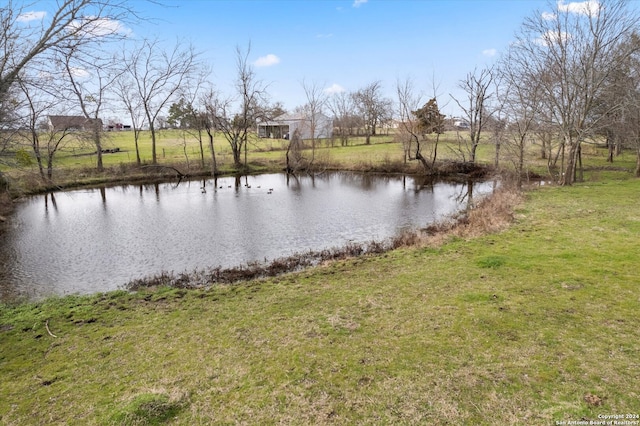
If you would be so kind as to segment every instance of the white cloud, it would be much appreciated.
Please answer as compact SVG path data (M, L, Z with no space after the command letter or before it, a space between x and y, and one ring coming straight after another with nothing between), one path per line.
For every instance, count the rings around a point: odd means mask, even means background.
M548 12L543 12L542 15L542 19L547 21L554 20L556 19L556 15L554 13Z
M496 55L497 54L497 50L494 48L490 48L492 49L486 49L482 51L482 54L485 56L492 57Z
M90 74L87 70L80 68L73 67L69 69L71 70L70 71L73 75L73 76L81 78L89 77L91 75Z
M330 86L324 89L324 92L328 94L333 94L345 92L345 88L340 85L336 83L335 83Z
M258 58L254 63L255 66L260 67L266 67L275 65L279 63L280 63L280 58L277 56L273 54L268 54L268 55Z
M598 13L600 8L600 2L597 0L587 0L580 2L571 2L567 3L563 0L558 0L557 6L559 11L588 15L592 16Z
M364 4L368 2L368 0L354 0L353 4L351 5L355 8L356 8L360 7L363 3Z
M333 35L332 33L323 34L321 33L316 35L316 38L322 39L326 38L330 38L334 36Z
M544 46L549 46L552 44L558 43L560 40L565 42L571 38L571 34L565 32L547 31L545 34L536 39L535 38L535 43Z
M16 20L19 22L27 22L35 20L41 20L46 16L46 12L44 11L33 11L31 12L27 12L18 16Z
M72 31L78 31L83 35L94 37L100 37L117 34L127 35L131 33L131 30L118 21L106 18L87 17L80 20L73 21L69 26Z

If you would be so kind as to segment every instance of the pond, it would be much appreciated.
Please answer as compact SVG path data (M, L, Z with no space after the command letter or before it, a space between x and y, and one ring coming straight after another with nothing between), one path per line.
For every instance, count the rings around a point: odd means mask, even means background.
M163 272L189 272L207 267L233 267L256 261L265 261L302 252L388 239L403 231L426 226L466 207L471 188L474 196L490 192L495 184L491 182L468 184L442 183L424 183L411 177L397 176L379 176L345 173L326 173L319 176L292 177L285 174L272 174L145 185L131 185L60 192L28 198L19 205L0 242L0 300L6 301L18 298L37 299L51 295L86 294L123 288L130 280Z

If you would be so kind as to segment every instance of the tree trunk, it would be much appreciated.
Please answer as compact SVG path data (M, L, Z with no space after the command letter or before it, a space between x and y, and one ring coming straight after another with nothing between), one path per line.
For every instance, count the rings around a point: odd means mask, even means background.
M244 167L246 168L248 164L247 157L247 153L248 149L247 144L248 146L246 139L243 144L244 148Z
M103 161L102 151L101 138L100 130L97 125L95 125L93 130L94 142L96 146L97 158L97 169L100 173L104 170Z
M576 173L576 177L574 178L574 182L581 182L584 180L583 171L582 159L581 152L581 145L578 146L577 155L577 164L576 169L577 167Z
M242 153L242 147L236 140L232 146L232 150L234 161L234 163L235 167L240 168L242 167L241 155Z
M49 181L52 181L53 167L53 156L51 155L49 155L47 161L47 177Z
M41 154L39 145L38 136L37 134L34 130L32 133L32 147L35 155L39 170L40 175L43 180L47 179L46 178Z
M517 187L520 189L522 186L523 181L524 165L525 146L525 142L526 136L522 136L520 139L520 144L518 153L517 176Z
M205 158L203 145L202 134L202 130L200 129L198 129L198 138L200 150L201 158L201 166L203 170L205 167Z
M440 133L436 133L436 138L434 146L432 162L431 166L434 167L437 159L437 152L438 148L439 140Z
M470 155L470 159L469 161L473 164L475 164L476 158L476 153L478 145L478 143L472 141L472 145Z
M217 165L214 147L214 140L213 135L210 133L208 134L209 138L209 145L211 153L212 159L212 176L216 177L217 173Z
M294 172L290 164L290 157L289 155L291 147L292 142L290 140L287 146L286 155L285 154L286 160L286 170L287 174Z
M155 129L152 121L150 119L149 129L151 134L152 144L152 164L157 164L157 159L156 142L156 138Z
M573 184L575 181L576 172L576 168L578 160L579 153L580 143L579 141L570 141L568 146L569 150L567 157L567 161L564 169L564 173L561 180L559 184L568 186Z
M134 140L136 153L136 157L137 165L140 165L141 163L140 153L139 148L139 140L140 130L134 128Z

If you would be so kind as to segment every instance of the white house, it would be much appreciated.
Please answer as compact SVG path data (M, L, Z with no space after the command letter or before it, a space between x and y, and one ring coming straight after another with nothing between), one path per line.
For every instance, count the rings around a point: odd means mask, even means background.
M312 121L309 116L304 113L295 113L293 114L284 114L271 121L259 122L257 125L257 133L260 138L273 138L288 139L297 130L301 139L311 139L311 130ZM323 114L316 114L314 122L315 125L314 138L327 138L331 137L333 125L331 119Z

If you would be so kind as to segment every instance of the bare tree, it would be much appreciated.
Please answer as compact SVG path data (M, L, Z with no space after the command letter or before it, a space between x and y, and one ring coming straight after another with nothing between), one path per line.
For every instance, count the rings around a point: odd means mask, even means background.
M585 139L595 134L601 126L604 114L594 115L598 99L617 65L635 50L623 42L638 27L638 14L627 8L624 0L579 2L579 7L569 7L563 2L548 4L552 12L538 13L525 20L511 48L511 54L519 58L527 74L541 83L542 91L551 122L561 136L561 157L564 163L559 178L560 184L569 185L576 180L580 162L581 145ZM619 108L619 104L612 104L607 107L613 109Z
M20 95L21 91L17 85L13 85L10 89L0 101L0 123L2 127L2 131L0 131L0 163L6 163L6 157L3 155L15 146L15 136L22 125L22 118L18 111L23 107L23 100ZM0 170L0 184L2 184L2 173Z
M196 74L180 90L180 100L176 103L172 104L169 109L169 116L168 121L171 126L177 126L183 133L191 136L197 140L199 144L201 167L205 169L205 155L204 150L203 135L206 131L206 124L203 113L199 109L198 103L202 98L201 93L205 83L209 76L210 72L208 68L202 67L197 74Z
M340 92L333 95L328 101L327 105L333 116L333 122L334 128L337 132L340 138L341 146L348 146L349 137L352 133L354 126L355 109L352 96L345 92Z
M217 163L214 145L214 138L216 129L215 124L215 117L216 93L211 89L210 89L202 95L200 99L200 102L205 111L199 111L199 118L203 127L207 133L210 153L211 155L211 175L215 177L217 174Z
M54 160L56 155L68 140L71 134L70 127L64 125L60 127L49 126L47 122L47 115L59 107L58 86L55 79L45 79L41 81L33 82L21 77L16 81L24 100L22 129L19 133L30 147L35 157L41 179L51 181L53 177Z
M321 118L324 114L324 109L328 101L328 98L321 85L316 82L309 83L303 80L302 85L307 102L302 109L304 115L306 119L305 122L308 124L312 150L310 165L312 164L315 159L316 147L316 137L319 124Z
M157 165L157 127L159 123L160 115L168 104L172 101L182 86L186 84L198 67L197 54L191 45L185 47L179 42L170 50L164 50L158 40L144 40L141 45L131 52L127 52L122 58L126 73L130 76L133 83L133 92L128 95L138 97L136 102L143 107L151 135L152 145L152 163Z
M71 48L83 45L96 39L103 40L122 36L125 29L123 23L135 17L135 13L126 0L61 0L56 2L50 11L32 11L33 3L9 0L0 9L0 85L0 125L7 127L7 119L13 115L12 109L16 108L11 92L18 79L30 68L30 74L47 74L51 65L46 57L56 48ZM6 140L1 140L0 150L6 148Z
M102 145L103 133L102 121L100 117L104 106L108 101L107 97L119 75L123 72L116 68L116 58L107 54L101 55L96 51L90 53L75 48L61 50L60 55L60 63L64 77L69 83L65 90L70 92L66 99L74 98L81 112L92 124L89 134L89 138L95 146L97 157L97 171L103 171L103 149Z
M136 95L136 83L130 73L121 73L115 82L114 89L115 96L118 98L124 107L131 121L131 125L134 137L135 150L136 154L136 162L139 166L141 162L139 144L140 135L145 124L145 120L146 116L144 112L142 98Z
M422 101L422 96L416 93L413 80L406 78L403 80L397 80L396 85L397 101L399 122L399 129L398 138L400 138L403 145L404 155L405 162L412 159L418 159L426 170L430 169L430 163L422 156L422 140L419 120L413 112L419 109L419 106Z
M382 85L380 81L375 81L360 89L352 94L355 107L358 114L363 120L365 129L366 145L370 144L370 137L376 135L377 127L384 122L390 119L392 115L392 101L382 96Z
M231 148L234 160L234 165L238 168L242 167L242 154L244 150L244 166L247 166L247 148L250 131L256 126L258 120L267 119L269 110L266 106L266 87L261 81L257 79L255 73L248 60L251 49L250 43L246 50L242 51L240 47L236 47L236 65L237 75L235 84L236 94L227 96L219 92L212 92L207 98L206 110L213 121L213 127L224 135Z
M476 162L477 147L479 146L482 133L485 128L488 118L491 114L488 108L488 102L493 94L490 89L494 80L494 72L492 68L485 68L478 71L477 69L467 74L466 78L459 81L459 86L464 92L466 97L464 101L459 100L451 96L463 112L464 117L467 121L469 125L469 143L466 147L469 156L468 161L472 163ZM465 155L462 159L466 161Z
M505 145L508 157L514 165L516 177L516 183L518 187L522 186L525 164L525 156L528 145L542 117L543 106L542 101L541 82L537 79L532 79L523 69L523 64L519 63L518 58L507 54L500 63L499 71L503 85L498 94L504 113L505 120L508 124L507 132L508 136Z
M5 6L0 7L0 46L2 50L0 57L0 97L7 93L11 85L15 83L22 71L30 64L54 48L68 48L80 46L98 37L103 38L121 34L123 30L122 22L135 14L126 0L59 0L49 18L48 13L29 10L34 4L9 0Z
M622 106L607 118L606 135L615 137L615 148L620 150L624 147L635 150L636 156L636 165L634 175L640 178L640 50L635 50L617 71L616 76L605 95L603 103L613 102L612 97L617 102L623 98ZM640 48L640 36L634 32L627 42ZM609 160L613 160L613 143L609 142Z

